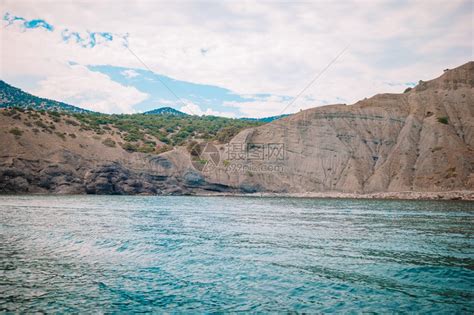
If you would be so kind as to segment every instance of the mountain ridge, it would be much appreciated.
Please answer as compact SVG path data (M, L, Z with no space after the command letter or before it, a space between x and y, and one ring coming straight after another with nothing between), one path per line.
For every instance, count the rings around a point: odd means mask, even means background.
M18 107L25 109L30 108L38 110L59 111L64 111L74 113L100 113L51 99L43 98L33 95L9 84L2 80L0 80L0 108ZM186 117L184 116L193 116L168 106L165 106L146 111L141 114L148 115L169 115ZM288 116L288 114L284 114L282 115L259 118L243 117L238 119L250 121L268 122ZM215 116L219 118L223 116Z
M38 110L42 110L65 111L77 113L94 113L92 111L50 99L42 98L33 95L11 85L0 79L0 108L14 107L25 108L33 108Z
M283 114L279 115L271 116L259 118L249 118L243 117L245 118L239 118L243 120L258 121L267 123L292 115L290 114Z
M143 112L143 114L148 115L165 115L184 116L188 116L188 114L175 109L171 107L161 107L159 108L158 108Z

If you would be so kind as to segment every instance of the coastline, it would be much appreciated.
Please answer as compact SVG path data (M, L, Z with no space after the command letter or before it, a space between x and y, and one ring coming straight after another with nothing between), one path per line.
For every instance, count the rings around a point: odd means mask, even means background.
M388 192L366 193L325 192L316 192L294 193L272 193L268 192L256 193L200 193L195 196L214 196L249 197L275 197L298 198L317 198L340 199L379 199L388 200L386 199L395 200L449 200L474 201L474 191L455 191L433 192L420 192L407 191L403 192Z
M37 195L40 196L82 196L86 195L95 196L186 196L209 197L243 197L266 198L300 198L343 199L352 199L397 200L429 200L452 201L474 201L474 191L469 191L423 192L403 191L405 192L388 192L366 193L325 192L280 193L270 192L249 193L215 192L204 192L204 191L180 194L149 194L145 193L135 194L95 194L53 193L35 192L31 193L0 193L0 197L5 196Z

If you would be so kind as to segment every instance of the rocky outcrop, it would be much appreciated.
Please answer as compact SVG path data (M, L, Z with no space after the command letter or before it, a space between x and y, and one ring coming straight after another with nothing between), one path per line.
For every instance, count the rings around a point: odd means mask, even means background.
M235 189L222 184L210 183L197 171L190 169L182 176L170 176L160 173L156 173L153 169L143 170L134 170L116 162L107 162L96 166L82 167L76 170L71 168L66 164L42 165L37 169L30 163L22 161L22 168L18 168L18 159L14 166L0 168L0 193L44 193L67 194L90 194L123 195L143 194L148 195L183 195L201 192L235 192ZM161 157L159 162L171 165L170 161Z
M209 180L240 188L244 191L252 191L247 187L259 187L258 191L286 192L291 193L336 191L350 193L372 193L381 192L474 190L474 117L474 61L457 68L448 71L435 80L420 83L413 89L402 94L380 94L350 106L334 105L309 109L260 127L244 130L232 140L228 150L234 147L243 148L245 159L232 158L207 174ZM284 147L284 159L271 159L267 156L257 159L249 158L249 147L260 145L279 144ZM232 172L232 164L240 165L240 171ZM270 166L277 170L265 171ZM227 151L223 156L231 156Z

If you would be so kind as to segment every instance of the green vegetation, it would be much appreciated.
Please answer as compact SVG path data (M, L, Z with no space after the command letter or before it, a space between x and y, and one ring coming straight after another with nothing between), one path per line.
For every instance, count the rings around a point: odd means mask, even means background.
M10 129L10 131L9 132L17 137L18 137L22 136L23 132L21 129L15 127L15 128Z
M443 124L447 124L446 125L449 123L448 118L449 117L439 117L437 118L438 122L439 122Z
M207 162L208 164L208 160L206 159L199 159L196 161L200 164L204 166L204 164L205 166Z
M202 152L202 148L197 141L193 140L191 141L189 141L187 146L187 150L193 158L194 157L199 157Z
M75 126L79 126L79 122L78 124L75 120L69 119L65 119L65 123L71 125Z
M165 144L165 145L162 146L156 149L155 152L156 154L160 154L171 150L173 149L173 147Z
M65 136L67 135L64 133L59 132L55 132L55 134L63 140L66 140Z
M48 127L43 121L39 120L38 120L34 122L36 123L35 124L39 127L44 129L48 129Z
M137 151L139 152L146 153L151 153L155 152L155 146L151 144L147 143L143 145L139 147L138 147Z
M51 111L49 112L48 113L48 114L55 123L57 123L61 121L60 116L61 118L61 114L59 112L55 111Z
M200 145L195 146L196 143L213 141L223 143L227 142L239 132L245 128L258 126L275 119L286 116L284 115L259 119L234 119L212 116L198 116L188 115L171 108L160 108L143 114L121 115L112 115L97 113L52 100L36 97L10 85L0 80L0 110L1 114L16 119L20 120L36 134L43 132L53 133L65 140L67 135L73 139L80 138L84 136L100 141L107 147L121 147L130 152L138 152L159 154L171 150L176 146L187 146L195 159L202 149ZM77 132L88 131L87 136ZM67 133L62 132L65 124L67 128ZM77 129L76 133L71 133L72 129ZM117 141L112 140L112 135Z
M90 111L70 105L60 102L52 100L36 97L10 85L0 79L0 99L2 99L2 103L0 103L0 108L8 108L15 107L23 109L28 109L32 108L46 110L57 111L80 112L86 113Z
M63 111L27 109L19 108L0 109L2 115L12 117L17 115L22 117L25 125L31 127L35 134L42 132L54 133L65 141L67 136L73 139L80 138L81 134L73 133L69 129L65 134L62 126L74 127L78 131L93 132L87 136L109 147L121 147L126 151L158 154L171 150L176 146L186 146L193 157L198 158L202 149L199 143L212 142L226 143L239 132L245 128L258 126L265 123L261 121L255 120L233 119L213 116L200 116L165 114L157 115L143 114L121 115L111 115L96 113L79 113ZM112 135L121 140L112 140Z
M132 144L132 143L127 142L123 144L122 143L122 148L127 151L130 152L136 152L138 149L137 145Z
M103 134L112 130L117 130L122 136L125 142L131 143L145 141L148 136L153 136L163 143L175 146L184 144L189 141L196 139L201 139L209 141L216 140L223 143L228 141L241 130L247 127L258 126L264 124L261 122L210 116L188 116L166 115L149 115L143 114L121 115L110 115L94 113L83 114L79 113L73 113L72 115L79 123L83 130L90 130L94 131L98 134Z
M116 142L110 138L106 138L102 143L107 146L110 147L116 147Z
M17 110L16 108L12 108L9 110L2 111L2 115L7 116L12 116L17 114Z
M215 137L217 141L221 142L222 143L226 143L230 141L240 130L237 126L231 126L233 125L222 128L223 129L219 130Z

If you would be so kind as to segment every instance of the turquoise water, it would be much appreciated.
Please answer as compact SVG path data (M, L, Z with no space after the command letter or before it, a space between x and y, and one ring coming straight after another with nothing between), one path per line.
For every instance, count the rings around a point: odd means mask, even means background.
M254 311L341 312L389 312L474 313L474 203L453 202L299 199L277 198L73 196L0 196L0 311L89 312L169 311L184 312Z

